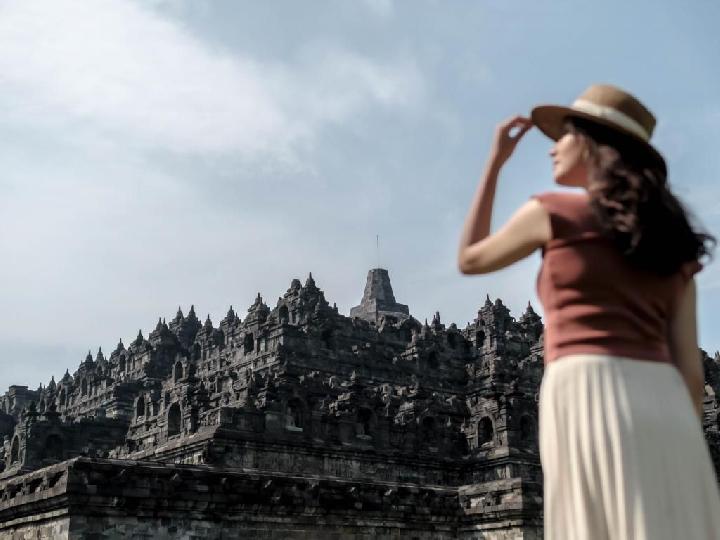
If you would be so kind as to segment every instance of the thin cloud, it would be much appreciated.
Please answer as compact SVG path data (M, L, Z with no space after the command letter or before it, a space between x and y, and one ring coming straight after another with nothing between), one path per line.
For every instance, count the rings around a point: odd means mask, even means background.
M228 52L206 45L180 25L164 19L154 10L118 0L40 2L25 0L5 2L0 10L0 76L6 107L0 111L0 121L63 128L71 125L90 137L112 137L126 145L179 152L220 154L231 153L248 157L290 154L297 145L315 137L326 124L344 122L370 105L403 106L419 96L422 80L417 69L409 62L382 63L345 51L329 51L299 59L293 63L262 63L244 54Z

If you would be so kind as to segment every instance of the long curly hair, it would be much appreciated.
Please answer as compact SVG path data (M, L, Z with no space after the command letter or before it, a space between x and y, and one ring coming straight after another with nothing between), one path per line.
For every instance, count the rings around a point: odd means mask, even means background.
M659 275L670 275L678 271L684 263L707 256L711 258L718 239L697 227L690 222L697 224L696 218L672 192L668 184L665 163L652 155L644 144L615 130L582 118L569 117L566 122L567 129L585 140L587 145L588 187L591 208L606 234L632 265Z

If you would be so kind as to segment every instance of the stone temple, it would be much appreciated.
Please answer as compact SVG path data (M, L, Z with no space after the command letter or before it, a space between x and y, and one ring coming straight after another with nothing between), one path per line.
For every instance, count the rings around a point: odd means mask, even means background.
M443 324L437 312L430 323L418 321L395 299L387 270L370 270L363 299L347 318L327 302L311 275L303 284L295 278L272 310L259 294L243 319L231 308L216 328L209 318L202 324L192 306L186 316L180 309L169 323L161 319L146 339L141 331L127 346L121 341L111 353L89 354L76 371L35 390L13 385L0 400L0 539L118 539L122 538L195 539L538 539L542 538L542 480L537 437L537 399L543 368L543 324L530 305L517 321L500 299L487 299L466 328ZM703 354L706 376L704 429L717 471L720 464L717 393L720 389L720 356Z

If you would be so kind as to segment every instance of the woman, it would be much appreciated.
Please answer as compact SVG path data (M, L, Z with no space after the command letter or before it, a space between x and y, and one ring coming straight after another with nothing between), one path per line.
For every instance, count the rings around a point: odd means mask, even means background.
M543 106L534 108L530 118L516 117L498 126L491 154L465 224L459 252L459 268L463 274L481 274L499 270L542 248L543 262L537 281L538 294L545 311L545 368L539 398L540 454L544 477L544 522L546 539L707 540L720 538L720 492L702 430L704 376L696 329L696 286L693 275L703 267L697 259L709 254L716 238L692 229L686 212L667 186L665 161L649 141L656 119L637 99L615 86L593 85L569 107ZM550 153L556 183L583 189L576 192L547 192L532 196L494 235L489 232L497 176L520 139L534 125L556 142Z

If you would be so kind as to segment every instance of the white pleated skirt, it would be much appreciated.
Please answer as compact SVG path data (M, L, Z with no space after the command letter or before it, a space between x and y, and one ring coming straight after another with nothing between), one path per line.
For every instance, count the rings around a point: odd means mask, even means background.
M687 387L679 371L674 365L599 354L578 354L558 358L546 367L541 384L539 400L539 442L544 481L544 539L549 540L720 540L720 491L707 445Z

